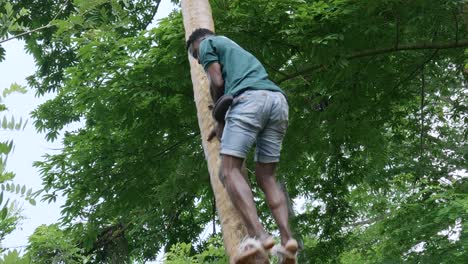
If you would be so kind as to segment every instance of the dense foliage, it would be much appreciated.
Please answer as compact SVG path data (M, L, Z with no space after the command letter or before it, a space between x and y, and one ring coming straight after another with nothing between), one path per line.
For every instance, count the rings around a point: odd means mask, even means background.
M341 0L211 0L217 33L230 37L259 58L267 68L272 79L282 86L287 93L290 106L290 125L283 149L279 175L291 198L300 198L305 202L293 219L293 226L304 247L301 253L301 263L398 263L404 261L415 263L461 263L467 256L468 185L466 174L468 153L467 58L468 2L463 0L404 1L398 0L361 1ZM122 253L134 260L154 259L162 246L179 248L192 259L208 247L198 237L213 215L213 200L197 126L181 14L177 10L153 29L146 29L158 7L157 1L122 1L117 0L67 1L63 7L50 0L14 1L16 9L28 7L32 13L21 21L33 28L52 22L53 26L26 36L27 47L36 58L38 70L28 83L40 94L56 90L57 96L34 111L35 124L39 131L46 131L48 140L53 140L64 130L63 150L35 164L40 168L44 185L44 200L53 201L58 193L66 195L62 223L85 253L95 262L109 260L110 251ZM274 228L265 204L260 202L260 213L270 229ZM77 129L66 129L77 122L83 125ZM188 246L190 242L199 245L194 249Z

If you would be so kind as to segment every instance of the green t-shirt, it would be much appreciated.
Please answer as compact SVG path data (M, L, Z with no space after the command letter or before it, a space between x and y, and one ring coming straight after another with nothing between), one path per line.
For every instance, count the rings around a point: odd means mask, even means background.
M269 79L265 69L259 61L254 56L226 37L222 36L210 36L200 42L199 51L199 59L206 72L211 63L216 62L220 63L222 70L222 76L224 80L225 88L225 94L229 94L234 96L247 89L270 90L285 93Z

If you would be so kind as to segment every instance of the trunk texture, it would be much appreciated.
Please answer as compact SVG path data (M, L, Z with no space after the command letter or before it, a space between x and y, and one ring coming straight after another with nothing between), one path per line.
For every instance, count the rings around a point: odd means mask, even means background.
M196 104L198 121L201 132L202 142L208 166L212 188L215 195L216 206L221 225L225 249L231 260L235 253L240 240L247 234L246 229L237 211L234 207L219 177L220 167L219 147L219 142L215 139L210 142L206 141L209 133L213 127L214 123L209 106L213 104L209 91L209 86L206 74L201 66L190 55L189 57L194 94L194 99ZM214 31L214 25L212 17L211 10L208 0L183 0L181 3L186 40L194 30L198 28L206 28Z

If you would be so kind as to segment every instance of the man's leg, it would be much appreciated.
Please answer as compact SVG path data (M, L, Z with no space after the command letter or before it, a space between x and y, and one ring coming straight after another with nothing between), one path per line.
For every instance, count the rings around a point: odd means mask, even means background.
M277 224L280 231L281 239L281 244L284 245L292 238L292 234L289 226L288 219L288 209L285 195L279 186L276 181L275 175L275 171L277 163L263 163L257 162L256 165L256 170L255 170L257 181L260 187L265 194L268 205Z
M222 168L224 176L224 183L227 191L234 205L239 212L248 230L249 236L258 238L261 242L270 237L265 231L259 220L251 189L246 180L243 176L241 171L243 162L244 159L228 155L222 155Z

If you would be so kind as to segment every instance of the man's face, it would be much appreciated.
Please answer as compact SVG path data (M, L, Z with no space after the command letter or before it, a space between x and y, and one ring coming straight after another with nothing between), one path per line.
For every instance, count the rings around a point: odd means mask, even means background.
M206 37L203 37L198 39L193 42L189 49L189 51L193 58L195 58L200 64L199 57L199 50L200 42Z

